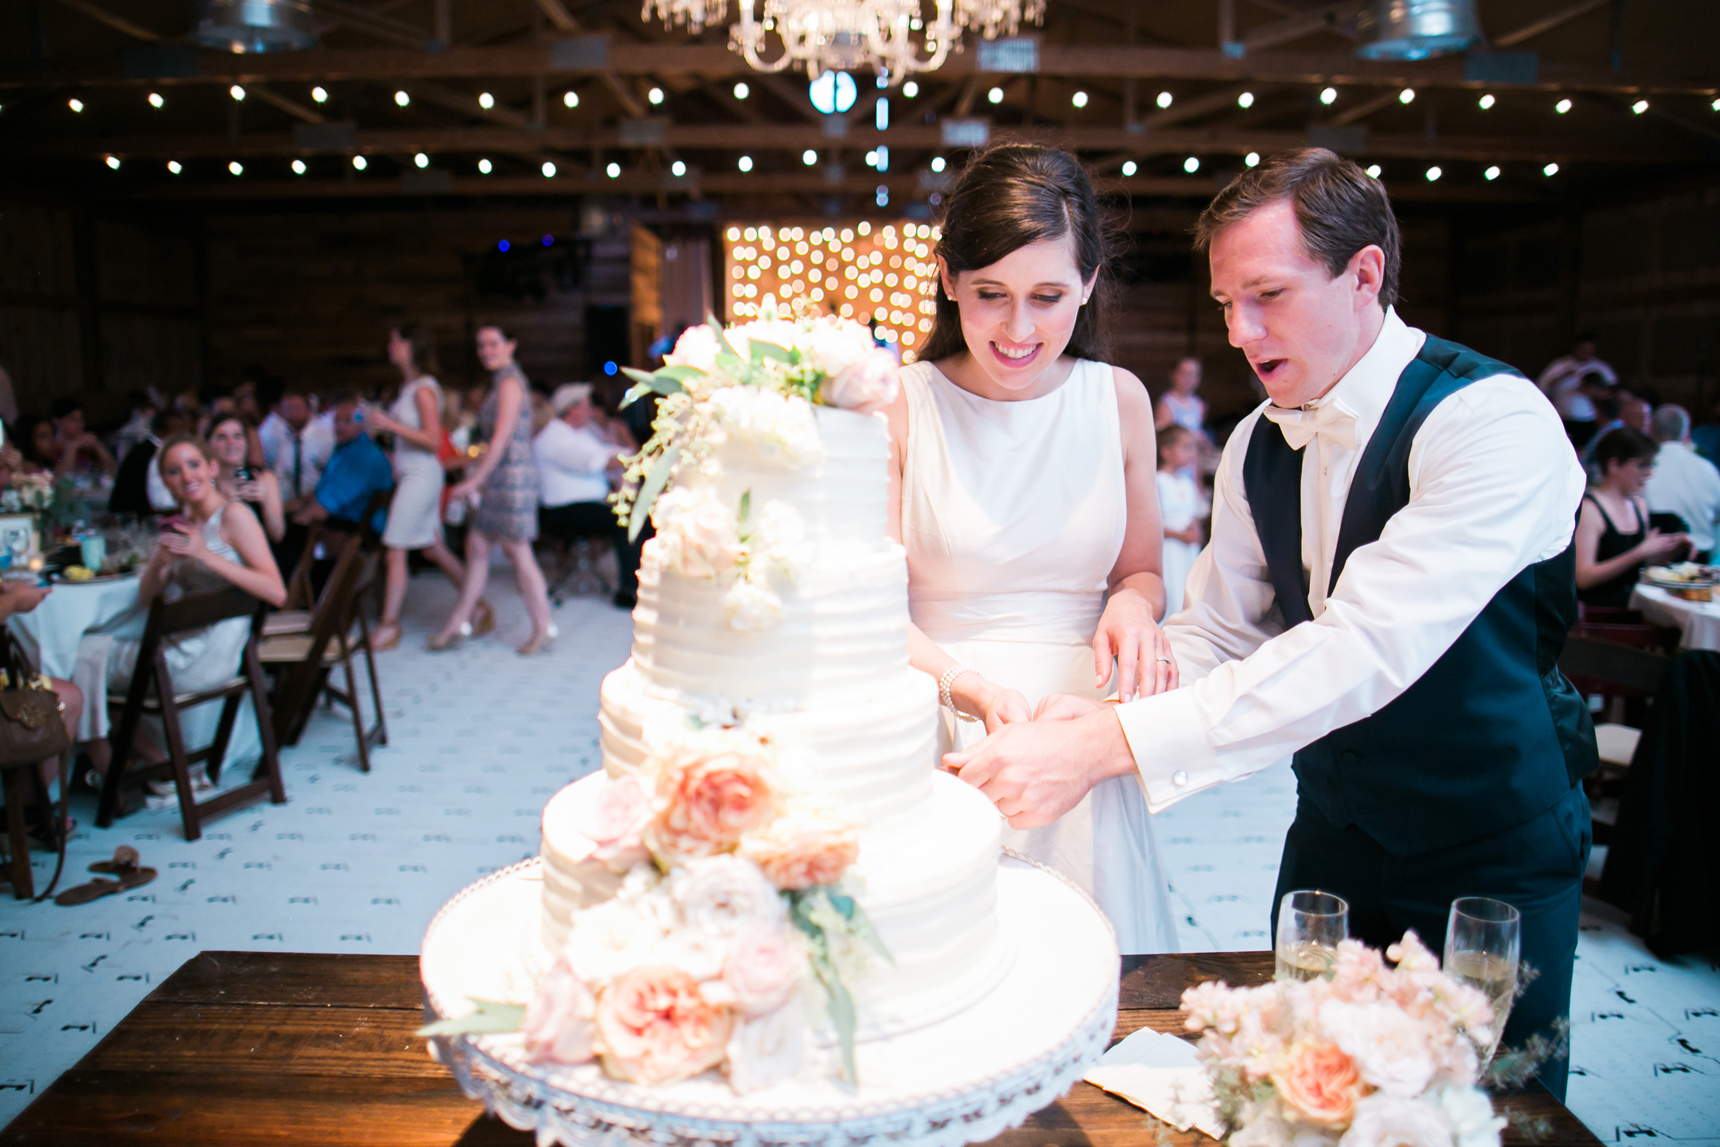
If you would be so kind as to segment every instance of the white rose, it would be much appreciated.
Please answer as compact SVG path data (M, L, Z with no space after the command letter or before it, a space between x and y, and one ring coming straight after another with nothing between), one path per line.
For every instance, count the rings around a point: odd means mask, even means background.
M658 502L659 511L652 516L662 542L661 559L666 566L688 577L710 578L731 567L739 556L738 523L735 513L708 491L678 489L667 492ZM662 504L664 500L670 501L666 508Z
M782 619L783 603L779 595L766 585L745 577L737 579L725 594L724 601L730 626L741 631L759 631L774 628Z
M1338 1140L1325 1130L1302 1123L1288 1123L1282 1119L1278 1105L1245 1100L1238 1118L1237 1128L1226 1141L1228 1147L1332 1147Z
M604 987L621 975L639 966L665 936L664 929L654 914L625 899L617 898L576 915L565 948L566 959L572 970L583 982L596 988Z
M1431 1104L1422 1100L1395 1096L1381 1092L1365 1097L1357 1103L1350 1127L1339 1141L1339 1147L1452 1147L1452 1133L1441 1111Z
M753 925L739 930L730 943L722 977L730 992L730 1002L743 1014L755 1016L779 1010L795 996L807 966L806 952L796 932L788 924L780 923L764 926Z
M1437 1067L1429 1042L1428 1027L1389 1003L1359 1004L1329 999L1319 1007L1319 1022L1329 1038L1354 1060L1363 1080L1386 1094L1407 1098L1418 1096L1426 1089Z
M803 342L807 358L815 369L829 376L838 375L861 361L877 349L869 330L858 323L838 320L816 323Z
M791 1004L764 1016L738 1024L727 1046L728 1069L731 1085L737 1093L745 1094L793 1078L800 1071L804 1048L804 1025L797 1007Z
M653 966L673 967L685 972L696 981L713 980L721 976L729 957L731 943L724 937L695 929L683 928L671 933L654 948L646 962Z
M737 386L718 389L701 406L710 416L720 434L712 437L713 444L724 437L749 444L759 458L794 470L822 459L823 445L810 404L804 398L792 397L764 387Z
M882 410L895 401L900 389L899 365L891 354L882 350L874 350L864 358L839 373L825 378L820 387L818 399L827 405L867 414Z
M744 928L777 926L786 919L786 909L775 887L755 863L733 854L721 854L690 861L672 871L669 880L670 891L689 928L723 937L732 936Z
M1495 1115L1491 1101L1486 1093L1477 1088L1447 1086L1436 1089L1430 1096L1439 1106L1451 1128L1456 1147L1499 1147L1501 1130L1508 1122L1504 1117Z
M665 365L691 367L709 373L714 369L716 357L721 348L716 331L706 324L701 324L687 328L681 335L673 350L664 357Z
M805 522L799 511L789 502L773 500L766 504L758 514L754 541L764 552L770 561L782 567L792 575L795 570L804 565L807 554Z

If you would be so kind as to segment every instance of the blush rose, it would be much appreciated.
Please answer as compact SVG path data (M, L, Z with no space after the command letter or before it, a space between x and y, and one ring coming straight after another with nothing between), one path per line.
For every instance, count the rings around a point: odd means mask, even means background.
M765 823L775 812L778 798L769 776L769 765L761 752L749 752L741 745L708 751L698 746L679 746L660 761L656 791L656 816L647 832L648 843L661 860L672 864L729 850L748 832Z
M667 967L643 967L624 975L607 989L597 1005L595 1022L601 1045L603 1069L615 1078L648 1085L664 1085L683 1080L722 1063L734 1028L733 1011L706 1001L696 981L684 971Z
M536 992L526 1008L520 1029L533 1061L573 1065L589 1062L595 1055L593 1023L597 1002L591 991L564 960L559 960L539 983Z
M1272 1079L1282 1099L1311 1122L1331 1125L1349 1120L1362 1090L1360 1077L1354 1062L1336 1045L1322 1040L1297 1045L1291 1048L1280 1071L1273 1074Z

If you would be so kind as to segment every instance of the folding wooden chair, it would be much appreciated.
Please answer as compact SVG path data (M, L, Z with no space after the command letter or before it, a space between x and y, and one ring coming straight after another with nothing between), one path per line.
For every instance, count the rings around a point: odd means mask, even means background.
M336 563L314 612L310 632L265 638L259 653L261 662L277 669L276 712L277 733L283 743L296 744L320 695L347 705L352 715L361 771L369 772L369 747L374 743L387 745L386 724L363 598L375 582L379 558L364 549L360 535L350 535L343 541ZM353 658L364 655L376 713L375 725L365 728ZM345 689L330 684L329 676L336 665L344 669Z
M202 819L250 802L266 794L275 804L286 802L266 685L257 652L266 608L259 600L235 587L168 600L158 597L152 603L132 682L123 696L109 693L107 704L123 706L111 737L112 757L102 789L96 824L106 829L125 810L120 787L127 774L140 723L146 713L158 713L163 724L171 773L175 782L186 840L199 839ZM250 630L236 675L221 684L201 691L181 692L174 687L166 655L168 641L177 635L194 632L235 617L249 617ZM253 699L263 756L251 781L198 803L191 788L190 765L204 761L209 780L217 783L242 699L248 692ZM181 712L217 699L225 699L213 743L205 748L188 753L182 731Z
M1671 667L1671 658L1638 646L1609 641L1572 632L1559 661L1560 668L1582 695L1604 697L1606 710L1630 704L1641 714L1646 708L1647 701L1655 696ZM1596 721L1595 727L1600 769L1584 782L1593 808L1596 843L1607 843L1616 811L1617 780L1629 771L1642 735L1640 714L1635 725L1617 721Z

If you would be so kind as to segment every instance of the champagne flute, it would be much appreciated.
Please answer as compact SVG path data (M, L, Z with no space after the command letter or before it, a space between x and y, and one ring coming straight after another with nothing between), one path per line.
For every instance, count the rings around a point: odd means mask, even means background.
M1520 960L1521 922L1520 912L1509 903L1482 897L1461 897L1451 903L1444 952L1444 971L1458 981L1483 992L1493 1010L1493 1021L1486 1031L1469 1033L1476 1044L1481 1066L1485 1068L1498 1046L1515 997Z
M1300 890L1286 893L1281 902L1275 947L1275 980L1310 980L1328 975L1335 961L1337 944L1348 935L1348 903L1334 894L1315 890Z

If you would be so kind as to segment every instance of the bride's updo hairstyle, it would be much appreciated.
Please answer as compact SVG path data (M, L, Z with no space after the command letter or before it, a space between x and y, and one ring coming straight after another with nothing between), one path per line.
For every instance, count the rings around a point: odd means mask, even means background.
M1087 172L1076 158L1064 150L1028 144L1002 144L979 153L964 170L946 199L937 251L952 276L987 267L1030 243L1073 235L1076 264L1083 282L1097 273L1094 289L1086 304L1080 307L1065 353L1078 358L1102 360L1105 340L1103 319L1111 296L1106 266L1111 249ZM940 360L967 350L957 303L945 294L941 277L937 278L934 327L918 358Z

